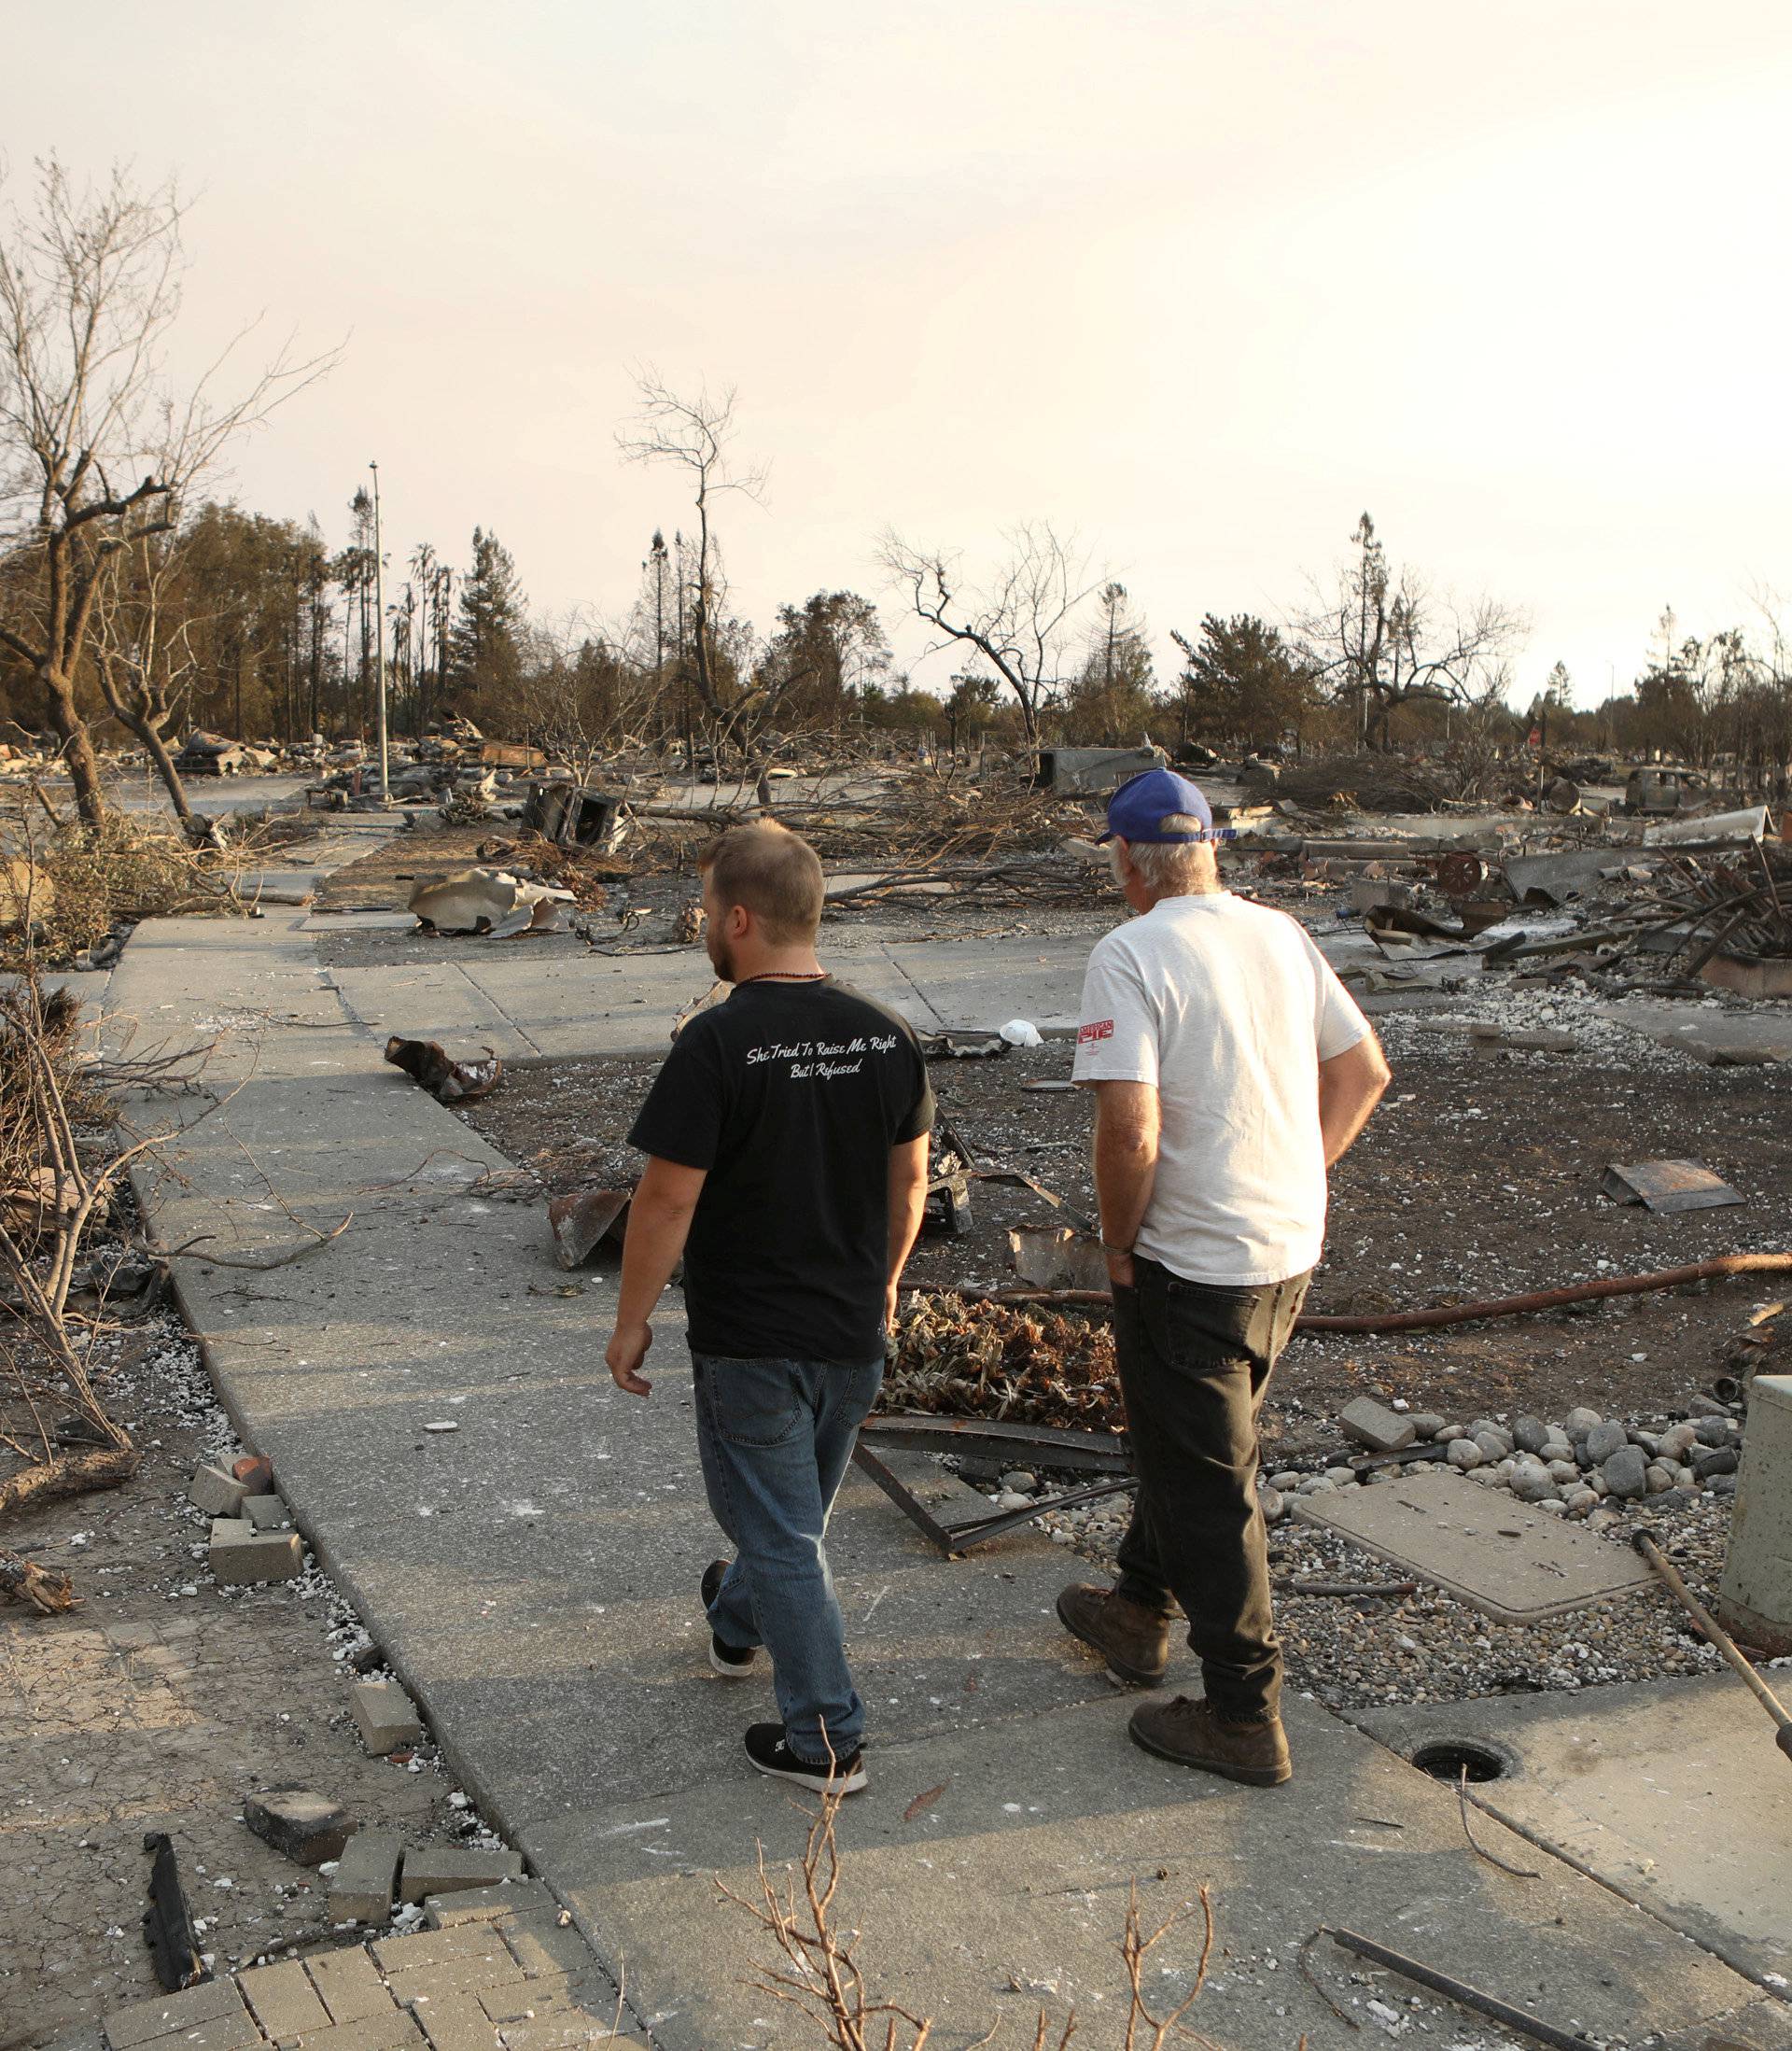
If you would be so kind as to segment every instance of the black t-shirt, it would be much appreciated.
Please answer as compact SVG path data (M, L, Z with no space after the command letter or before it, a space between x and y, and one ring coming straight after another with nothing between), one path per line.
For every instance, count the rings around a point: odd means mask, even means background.
M630 1144L650 1155L707 1173L686 1244L684 1285L693 1351L739 1358L783 1357L860 1364L880 1356L888 1251L889 1152L931 1131L935 1107L919 1045L901 1016L830 976L815 982L749 982L685 1025L629 1133Z

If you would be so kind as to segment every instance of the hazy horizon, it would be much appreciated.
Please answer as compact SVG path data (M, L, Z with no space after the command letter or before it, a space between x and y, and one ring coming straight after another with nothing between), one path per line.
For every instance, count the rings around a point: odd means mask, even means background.
M1665 605L1690 634L1751 624L1756 591L1792 583L1792 522L1779 481L1792 451L1778 358L1788 288L1776 279L1792 20L1764 6L1508 5L1467 14L1421 5L993 6L955 11L933 0L861 23L809 2L621 17L567 4L308 8L302 22L194 0L171 15L111 5L63 19L14 10L0 119L14 200L50 149L79 176L127 159L146 184L175 171L194 195L181 358L197 363L252 315L310 352L347 340L343 364L238 452L219 494L345 538L347 501L378 458L394 578L420 540L461 566L475 524L499 534L537 610L625 611L651 532L690 524L673 476L623 466L614 447L644 362L676 386L737 385L741 452L772 466L768 504L721 510L735 611L767 631L778 605L845 586L877 600L903 666L937 688L953 661L914 662L923 642L872 560L881 528L961 551L973 578L1019 520L1052 519L1128 587L1167 677L1171 625L1192 634L1205 611L1287 616L1369 509L1393 557L1467 598L1487 592L1530 616L1513 692L1522 702L1563 659L1585 708L1634 677Z

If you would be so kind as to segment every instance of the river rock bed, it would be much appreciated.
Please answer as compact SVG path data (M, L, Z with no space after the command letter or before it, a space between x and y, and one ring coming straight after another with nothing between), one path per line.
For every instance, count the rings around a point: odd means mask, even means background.
M1651 1589L1533 1624L1504 1624L1421 1580L1416 1593L1403 1597L1334 1597L1301 1594L1286 1585L1298 1579L1383 1584L1401 1579L1400 1570L1327 1529L1289 1519L1271 1529L1269 1559L1289 1687L1337 1710L1364 1709L1393 1703L1449 1702L1501 1693L1577 1690L1589 1685L1712 1673L1722 1661L1665 1589ZM1659 1524L1655 1501L1603 1506L1588 1521L1607 1541L1629 1548L1634 1528L1658 1523L1667 1552L1701 1601L1713 1600L1727 1548L1731 1505L1726 1497L1702 1494ZM1131 1498L1119 1496L1040 1518L1055 1542L1111 1572ZM1170 1686L1187 1686L1198 1678L1178 1631L1173 1634Z

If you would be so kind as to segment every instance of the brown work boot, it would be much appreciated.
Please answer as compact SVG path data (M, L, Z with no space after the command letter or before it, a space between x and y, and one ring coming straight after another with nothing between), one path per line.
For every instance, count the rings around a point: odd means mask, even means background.
M1056 1605L1059 1619L1072 1635L1104 1655L1111 1674L1132 1686L1155 1687L1162 1682L1168 1665L1169 1618L1109 1589L1088 1584L1073 1584L1060 1593Z
M1177 1763L1209 1772L1252 1785L1267 1786L1286 1782L1293 1774L1284 1731L1279 1717L1258 1721L1240 1722L1223 1721L1205 1700L1178 1696L1166 1701L1144 1704L1133 1713L1128 1725L1129 1735L1141 1749Z

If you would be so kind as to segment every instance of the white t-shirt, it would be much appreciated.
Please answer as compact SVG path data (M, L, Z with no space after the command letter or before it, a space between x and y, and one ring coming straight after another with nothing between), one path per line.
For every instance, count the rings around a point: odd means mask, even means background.
M1104 936L1092 951L1085 980L1073 1077L1080 1085L1113 1080L1154 1084L1160 1093L1161 1136L1155 1188L1135 1243L1137 1250L1186 1280L1222 1285L1268 1285L1307 1271L1318 1261L1323 1238L1328 1184L1318 1107L1318 1063L1347 1051L1369 1032L1368 1023L1302 926L1282 914L1225 892L1162 899L1149 912Z

